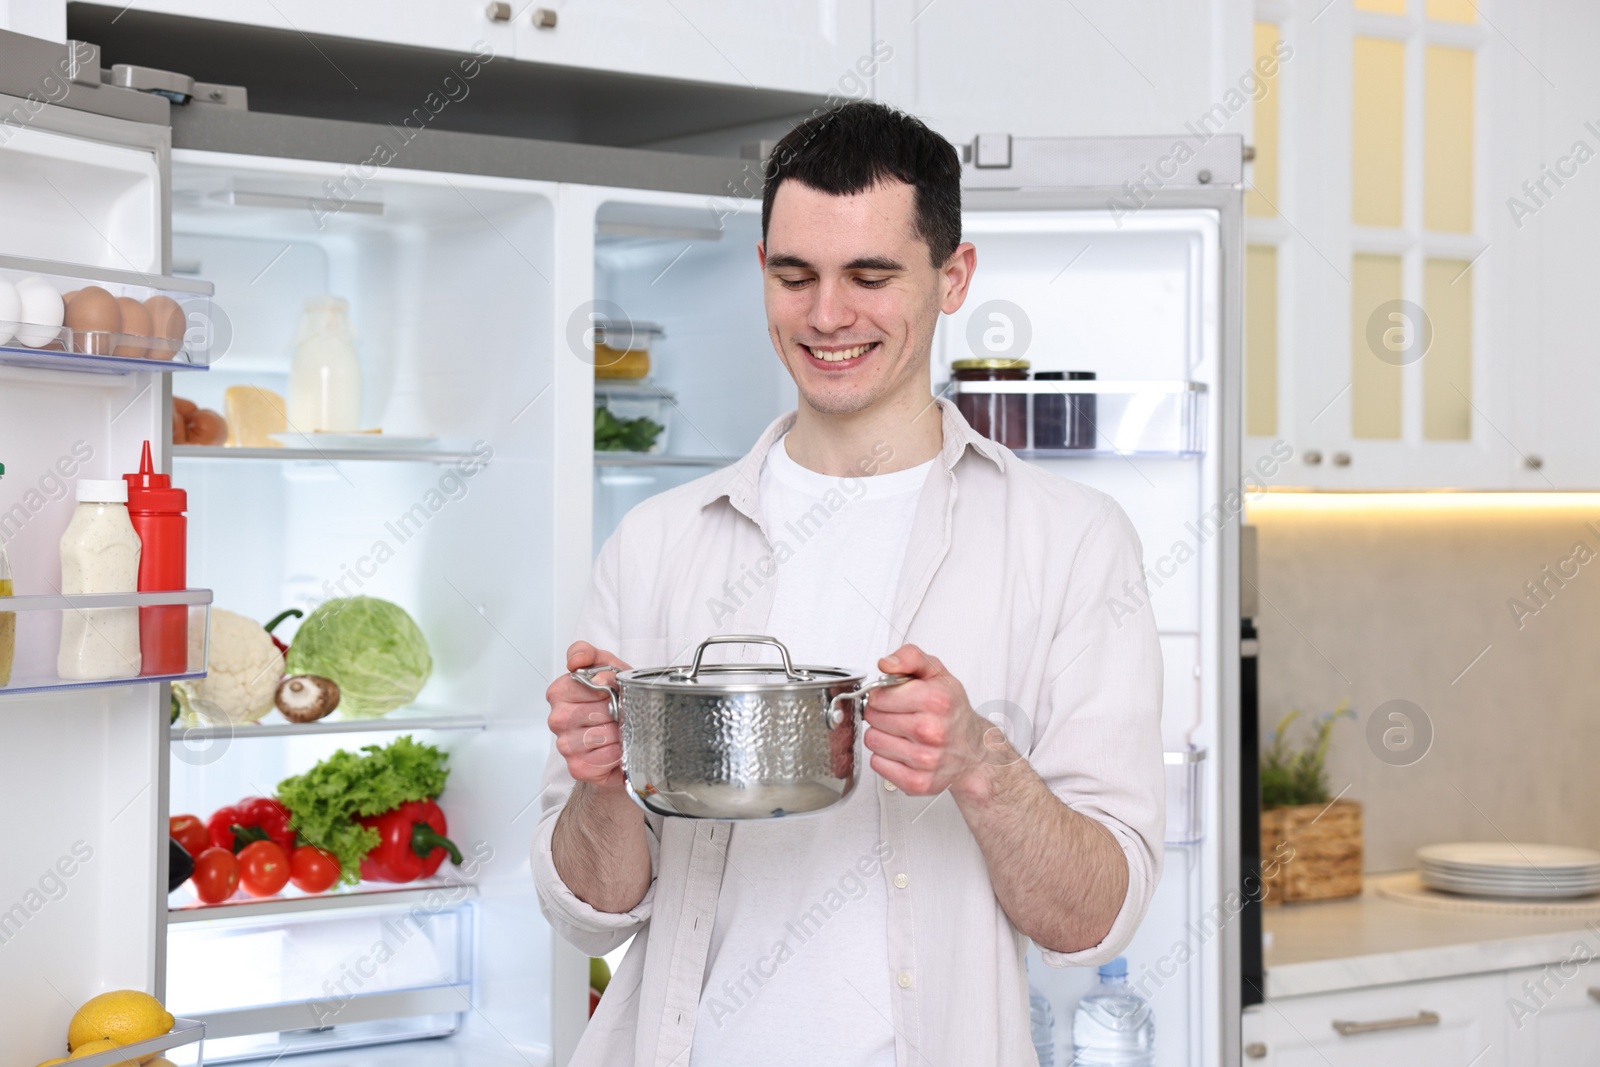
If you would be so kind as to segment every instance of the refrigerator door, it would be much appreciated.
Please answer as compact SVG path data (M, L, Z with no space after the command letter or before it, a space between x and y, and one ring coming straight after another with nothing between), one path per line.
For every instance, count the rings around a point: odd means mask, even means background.
M52 343L62 352L61 370L0 363L0 524L20 596L56 594L63 584L58 545L74 507L73 484L79 478L112 479L136 468L142 441L154 443L158 467L165 470L168 433L166 373L137 366L81 374L48 319L62 314L60 290L77 279L112 289L203 291L204 287L167 278L169 131L166 101L100 85L96 50L0 33L0 264L9 286L31 292L21 321L47 327L44 334L14 330L48 362ZM92 688L19 691L16 679L54 674L60 626L43 644L18 640L12 685L1 689L0 783L13 817L0 882L0 1029L7 1057L29 1063L66 1054L67 1023L78 1006L97 993L118 988L158 993L162 983L167 857L165 815L168 685L131 678Z

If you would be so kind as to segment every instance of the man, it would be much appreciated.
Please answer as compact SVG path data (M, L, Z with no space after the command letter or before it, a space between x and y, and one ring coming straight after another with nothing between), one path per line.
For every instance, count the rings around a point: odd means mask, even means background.
M844 802L811 817L735 823L646 817L626 794L618 733L602 696L565 677L548 688L553 744L532 860L544 912L560 934L595 956L636 937L584 1035L573 1064L896 1067L1034 1063L1023 958L1030 937L1053 966L1104 963L1131 939L1161 872L1160 655L1150 612L1114 621L1107 604L1143 583L1140 546L1124 514L1106 495L1046 474L973 432L950 403L930 396L930 348L937 317L961 308L976 264L973 245L960 242L960 163L951 145L914 119L874 103L852 103L801 124L776 146L765 183L760 261L772 345L798 387L799 410L777 421L736 465L653 498L631 512L601 551L567 667L675 664L711 633L772 633L802 662L913 676L910 682L872 692L858 749L859 784ZM977 708L1012 727L1004 736Z

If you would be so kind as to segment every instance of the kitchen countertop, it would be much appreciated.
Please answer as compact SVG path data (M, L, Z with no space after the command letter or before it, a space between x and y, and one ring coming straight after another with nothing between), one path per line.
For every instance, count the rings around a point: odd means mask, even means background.
M1534 966L1568 958L1579 940L1586 942L1590 951L1600 956L1600 923L1564 916L1526 916L1434 910L1379 896L1369 875L1361 897L1263 907L1263 930L1271 935L1265 955L1267 998L1272 999Z

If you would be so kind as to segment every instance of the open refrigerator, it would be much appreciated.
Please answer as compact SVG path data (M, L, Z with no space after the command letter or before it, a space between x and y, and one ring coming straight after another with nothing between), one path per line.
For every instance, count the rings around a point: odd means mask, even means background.
M767 340L755 252L760 229L759 162L416 131L380 166L367 161L395 128L253 113L233 91L181 101L107 85L92 50L0 34L0 273L169 295L186 309L183 352L145 361L83 352L68 331L59 349L0 345L0 511L19 595L3 606L18 619L12 684L0 690L0 781L26 811L0 877L0 1017L9 1062L54 1057L74 1006L108 988L153 991L185 1024L175 1063L297 1058L316 1065L564 1063L588 1016L588 960L553 936L537 910L527 859L547 745L545 688L562 666L596 546L634 502L736 459L796 397ZM1032 448L1028 458L1114 494L1138 526L1153 575L1150 600L1166 654L1169 839L1165 876L1129 955L1130 977L1152 972L1161 1065L1237 1062L1237 931L1222 905L1238 865L1226 834L1236 809L1237 531L1239 292L1239 141L1218 137L1126 211L1108 202L1168 145L1151 140L1029 141L972 145L965 224L980 266L969 302L935 337L934 386L950 394L949 362L1027 334L1034 369L1095 370L1097 382L1050 385L1096 391L1097 443L1072 451ZM371 720L169 725L171 674L63 686L51 668L63 612L180 606L201 635L212 605L257 620L356 593L401 604L426 634L435 669L414 705ZM203 904L166 886L166 820L263 794L336 750L389 741L405 733L448 751L452 776L440 802L468 862L424 882ZM329 292L348 298L362 371L362 425L384 431L375 441L246 449L169 443L174 394L219 411L230 384L286 391L295 328L305 299ZM57 544L71 512L71 477L112 478L135 469L143 440L189 498L188 590L88 605L57 596ZM621 317L662 327L649 356L666 436L646 450L596 451L594 326ZM1086 972L1047 972L1030 965L1063 1030Z

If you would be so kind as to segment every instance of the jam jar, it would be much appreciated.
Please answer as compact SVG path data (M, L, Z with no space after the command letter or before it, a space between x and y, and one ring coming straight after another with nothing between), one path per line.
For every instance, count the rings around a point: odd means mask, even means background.
M1043 388L1032 394L1034 449L1093 449L1096 437L1096 395L1092 393L1073 393L1064 385ZM1078 371L1042 371L1034 374L1034 380L1043 382L1090 381L1097 379L1094 372Z
M956 396L957 408L976 432L1014 450L1028 447L1028 395L1024 393L970 393L959 390ZM952 379L959 382L1026 381L1029 365L1026 360L998 358L977 358L952 361Z

